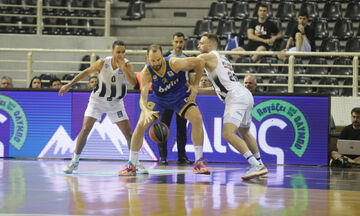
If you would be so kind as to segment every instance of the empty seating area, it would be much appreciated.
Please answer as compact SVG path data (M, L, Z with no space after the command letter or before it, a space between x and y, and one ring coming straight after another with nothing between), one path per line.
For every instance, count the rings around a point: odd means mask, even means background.
M82 0L78 1L72 0L42 0L42 19L40 23L42 29L41 34L50 35L66 35L89 36L104 36L104 1L90 0ZM0 33L15 34L37 34L37 9L39 6L39 2L35 0L0 0Z

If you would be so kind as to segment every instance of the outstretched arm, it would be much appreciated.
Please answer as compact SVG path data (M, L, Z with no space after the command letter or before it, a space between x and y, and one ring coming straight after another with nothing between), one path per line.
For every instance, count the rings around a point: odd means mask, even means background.
M100 71L103 66L104 62L104 59L99 59L99 60L76 76L76 77L67 84L62 86L59 91L59 96L62 96L69 91L70 87L75 84L79 81L92 74L92 73Z
M200 79L204 70L205 63L203 59L195 57L189 57L187 58L171 58L171 62L170 62L173 68L176 72L181 71L188 71L192 69L195 69L195 73L196 73L194 81L189 87L188 92L191 91L190 99L191 101L195 101L198 90Z
M142 111L144 119L144 124L146 124L153 121L153 115L159 111L156 112L149 109L148 110L147 103L148 96L149 90L149 85L151 81L151 75L146 66L145 66L141 72L141 76L140 80L141 86L141 96L139 102L140 107Z

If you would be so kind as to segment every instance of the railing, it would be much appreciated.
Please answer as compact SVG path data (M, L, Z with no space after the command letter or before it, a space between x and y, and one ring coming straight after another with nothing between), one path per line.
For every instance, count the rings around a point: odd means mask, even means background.
M288 86L288 93L293 93L295 87L344 88L352 88L352 95L356 97L358 96L358 79L359 59L360 53L341 52L337 53L323 52L303 52L289 53L266 51L267 52L246 51L242 52L226 51L220 51L220 54L227 55L235 55L233 54L248 55L258 54L260 55L275 56L281 54L289 56L289 64L271 64L271 66L277 66L288 67L288 74L282 74L256 73L255 76L284 76L288 77L288 84L258 83L258 86ZM79 73L79 70L70 70L66 69L60 70L44 70L34 67L34 64L47 64L49 69L51 65L87 64L85 63L91 64L96 61L96 55L105 53L110 54L111 50L85 50L63 49L22 49L0 48L0 55L6 53L20 53L27 54L27 59L6 59L2 58L0 61L0 73L24 73L24 79L17 79L13 81L26 82L26 86L30 85L30 81L34 74L35 73L49 73L62 74ZM297 56L319 56L323 57L328 56L345 56L353 58L352 65L334 65L302 64L295 64L293 59ZM301 74L294 74L294 67L300 67L347 67L352 68L353 74L351 75L329 75ZM352 78L352 85L331 85L309 84L294 84L294 77L324 77L347 78ZM34 58L34 53L48 53L49 55L52 53L63 53L68 55L73 53L82 54L90 54L91 58L89 62L80 61L58 60L46 60ZM2 63L7 63L26 64L26 69L10 69L2 66ZM142 60L146 54L146 50L126 50L127 54L131 60L132 59L131 55L141 55ZM270 66L269 64L251 63L233 63L233 66ZM188 54L199 54L199 51L183 51ZM133 65L144 65L143 61L138 62L132 62ZM243 76L248 75L247 73L237 73L236 76ZM70 81L63 80L65 83Z
M26 8L30 9L32 8L37 10L35 15L22 14L0 13L0 17L19 17L17 16L32 18L36 18L36 24L21 24L22 27L36 27L36 35L42 35L42 30L47 27L50 28L70 28L74 29L77 28L81 29L85 26L73 25L55 25L43 24L43 18L75 19L79 19L96 20L104 21L104 26L90 26L91 29L103 29L105 38L110 36L110 27L111 5L113 2L113 0L105 0L105 8L95 8L75 7L71 7L71 10L90 11L88 10L97 11L104 11L105 14L104 17L76 16L51 16L43 14L44 9L69 10L69 7L52 6L48 6L44 7L43 4L43 0L37 0L37 5L24 5L4 4L0 4L0 8ZM17 24L9 23L0 23L0 26L17 26Z

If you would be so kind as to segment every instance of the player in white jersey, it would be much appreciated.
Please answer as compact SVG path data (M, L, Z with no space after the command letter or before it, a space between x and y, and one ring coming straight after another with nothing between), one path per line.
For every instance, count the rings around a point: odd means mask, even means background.
M61 96L68 92L72 85L96 72L99 72L98 76L99 82L97 86L92 91L87 108L84 115L83 125L77 140L74 155L70 163L64 167L63 171L68 174L77 169L79 161L80 155L86 143L88 135L93 127L94 123L100 120L103 113L106 113L113 123L117 125L127 139L127 143L129 148L132 134L131 126L124 106L123 99L127 92L126 85L127 82L135 86L136 80L133 67L125 56L125 45L123 41L117 40L112 44L112 55L105 58L101 58L88 68L83 71L67 84L62 87L59 91L59 95ZM139 173L148 171L142 169ZM141 164L139 164L138 168L142 168Z
M223 135L224 139L238 150L248 161L250 165L250 169L241 177L245 180L261 176L266 176L268 171L261 161L258 146L256 140L249 131L251 120L251 114L254 102L253 97L249 90L242 85L238 80L234 72L231 64L226 57L222 56L216 51L219 41L219 40L216 34L204 34L199 43L198 48L201 54L202 55L197 56L205 61L205 70L209 79L212 83L216 93L220 100L225 103L225 110L223 116ZM241 138L235 133L238 131L242 138Z

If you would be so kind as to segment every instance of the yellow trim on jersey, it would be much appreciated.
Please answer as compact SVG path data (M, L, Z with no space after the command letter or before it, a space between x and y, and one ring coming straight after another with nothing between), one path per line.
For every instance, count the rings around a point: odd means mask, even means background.
M164 76L166 73L166 69L167 67L166 62L164 57L162 58L163 62L163 67L164 65L163 70L163 75L161 75L156 71L153 69L152 70L160 77L164 77Z
M190 106L191 105L196 105L195 102L191 101L188 102L183 106L179 112L179 115L182 116L184 110Z

